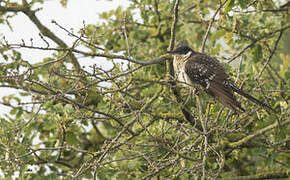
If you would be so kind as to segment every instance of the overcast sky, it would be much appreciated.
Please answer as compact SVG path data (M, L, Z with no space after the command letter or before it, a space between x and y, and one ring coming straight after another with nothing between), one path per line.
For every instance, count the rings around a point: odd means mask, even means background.
M44 4L39 6L44 8L38 12L37 15L41 22L51 30L59 37L63 40L70 45L74 39L70 37L66 33L50 21L54 20L67 29L72 29L76 32L83 27L83 22L84 20L86 25L91 24L95 24L99 21L98 16L101 12L112 10L110 9L115 9L120 5L124 7L128 6L129 1L125 0L115 0L110 2L105 0L68 0L67 8L63 8L59 2L61 0L45 0ZM33 40L33 44L39 46L45 46L45 43L41 39L38 34L39 32L35 25L24 15L21 12L9 21L12 27L13 27L13 31L6 26L0 24L0 36L2 39L5 35L5 39L11 44L12 43L21 44L22 39L29 44L31 37ZM41 61L45 57L49 57L51 52L34 50L21 49L23 59L32 63ZM0 101L2 101L2 97L18 91L13 89L5 88L0 88ZM0 104L0 117L3 117L3 114L7 113L11 110L6 106ZM84 64L85 59L81 59L81 64ZM91 62L86 62L86 64L91 64L96 62L89 61ZM0 62L4 62L4 60L0 58Z

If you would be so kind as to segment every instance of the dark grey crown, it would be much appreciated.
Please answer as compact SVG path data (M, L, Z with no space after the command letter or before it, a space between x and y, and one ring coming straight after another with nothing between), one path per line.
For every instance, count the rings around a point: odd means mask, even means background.
M174 54L186 54L191 51L193 52L193 50L186 45L182 43L183 44L179 44L171 51L169 51L169 53Z

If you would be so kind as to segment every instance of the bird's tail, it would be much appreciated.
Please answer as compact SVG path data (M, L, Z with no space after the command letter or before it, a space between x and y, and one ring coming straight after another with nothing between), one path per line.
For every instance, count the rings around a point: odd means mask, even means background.
M236 99L234 95L232 90L227 86L223 86L225 85L213 81L212 83L211 81L210 87L205 91L208 93L223 104L224 105L232 110L237 113L241 113L241 111L245 112L245 110L241 105Z
M256 103L256 104L266 108L274 112L275 113L277 112L270 106L258 100L252 96L244 92L244 91L232 84L230 84L231 87L233 91L243 96L253 102Z

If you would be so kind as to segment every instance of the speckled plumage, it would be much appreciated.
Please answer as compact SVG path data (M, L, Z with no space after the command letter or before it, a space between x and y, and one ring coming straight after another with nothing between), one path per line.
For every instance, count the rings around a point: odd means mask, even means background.
M193 87L200 86L209 94L226 106L236 112L245 111L235 97L234 92L235 92L247 98L257 104L268 108L274 111L271 107L261 102L255 98L249 95L234 85L227 75L225 70L216 58L209 56L205 54L196 52L184 45L180 45L170 52L174 55L174 61L173 63L176 76L180 82L186 85L193 86Z

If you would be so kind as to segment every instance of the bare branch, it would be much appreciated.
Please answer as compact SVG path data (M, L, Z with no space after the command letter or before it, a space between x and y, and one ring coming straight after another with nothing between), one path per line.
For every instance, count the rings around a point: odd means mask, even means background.
M22 5L18 5L14 7L8 7L0 6L0 11L3 12L21 12L25 14L37 27L42 35L48 37L58 45L63 48L67 48L68 46L67 44L58 37L50 30L40 22L35 13L37 12L30 9L30 5L24 0L22 0ZM70 52L70 54L69 54L72 61L72 63L77 71L81 71L81 69L80 65L77 60L75 56Z
M241 51L236 55L229 60L228 63L230 63L240 56L241 55L248 49L255 45L256 43L265 38L267 38L278 32L280 32L286 30L290 28L290 25L287 25L281 28L282 29L275 30L264 35L254 40Z
M122 55L118 55L106 53L92 53L79 50L75 49L65 48L51 48L41 47L29 46L21 44L9 44L6 46L10 47L34 49L44 50L55 51L62 51L78 53L89 57L104 57L110 59L119 59L126 60L133 63L145 66L155 64L157 64L163 61L171 59L172 58L167 55L164 55L158 58L150 60L145 61L139 60L126 56Z
M269 131L277 127L278 127L278 123L276 120L276 122L268 126L253 133L247 136L236 142L231 143L230 142L229 147L234 149L239 147L246 143L250 140L267 132L268 131ZM288 121L281 122L281 126L285 126L289 124L290 124L290 120L286 120Z
M286 171L280 170L282 171L277 171L265 172L258 174L254 175L242 176L231 177L230 179L233 180L255 180L272 179L277 179L284 178L282 179L289 177L289 173Z
M202 43L202 52L204 52L206 41L208 37L210 31L215 20L215 18L218 13L222 7L226 4L228 0L224 0L226 1L223 1L215 12L212 18L211 19L210 23L208 27Z
M274 46L273 50L272 50L270 55L263 67L262 69L256 78L256 80L259 79L262 74L266 68L267 66L270 62L272 58L275 53L279 42L282 36L283 32L284 31L280 31L280 33L274 45Z
M176 0L174 6L174 17L173 22L171 28L171 37L169 46L169 50L172 50L174 48L175 36L176 32L176 28L178 20L178 7L180 2L178 1L180 0Z

